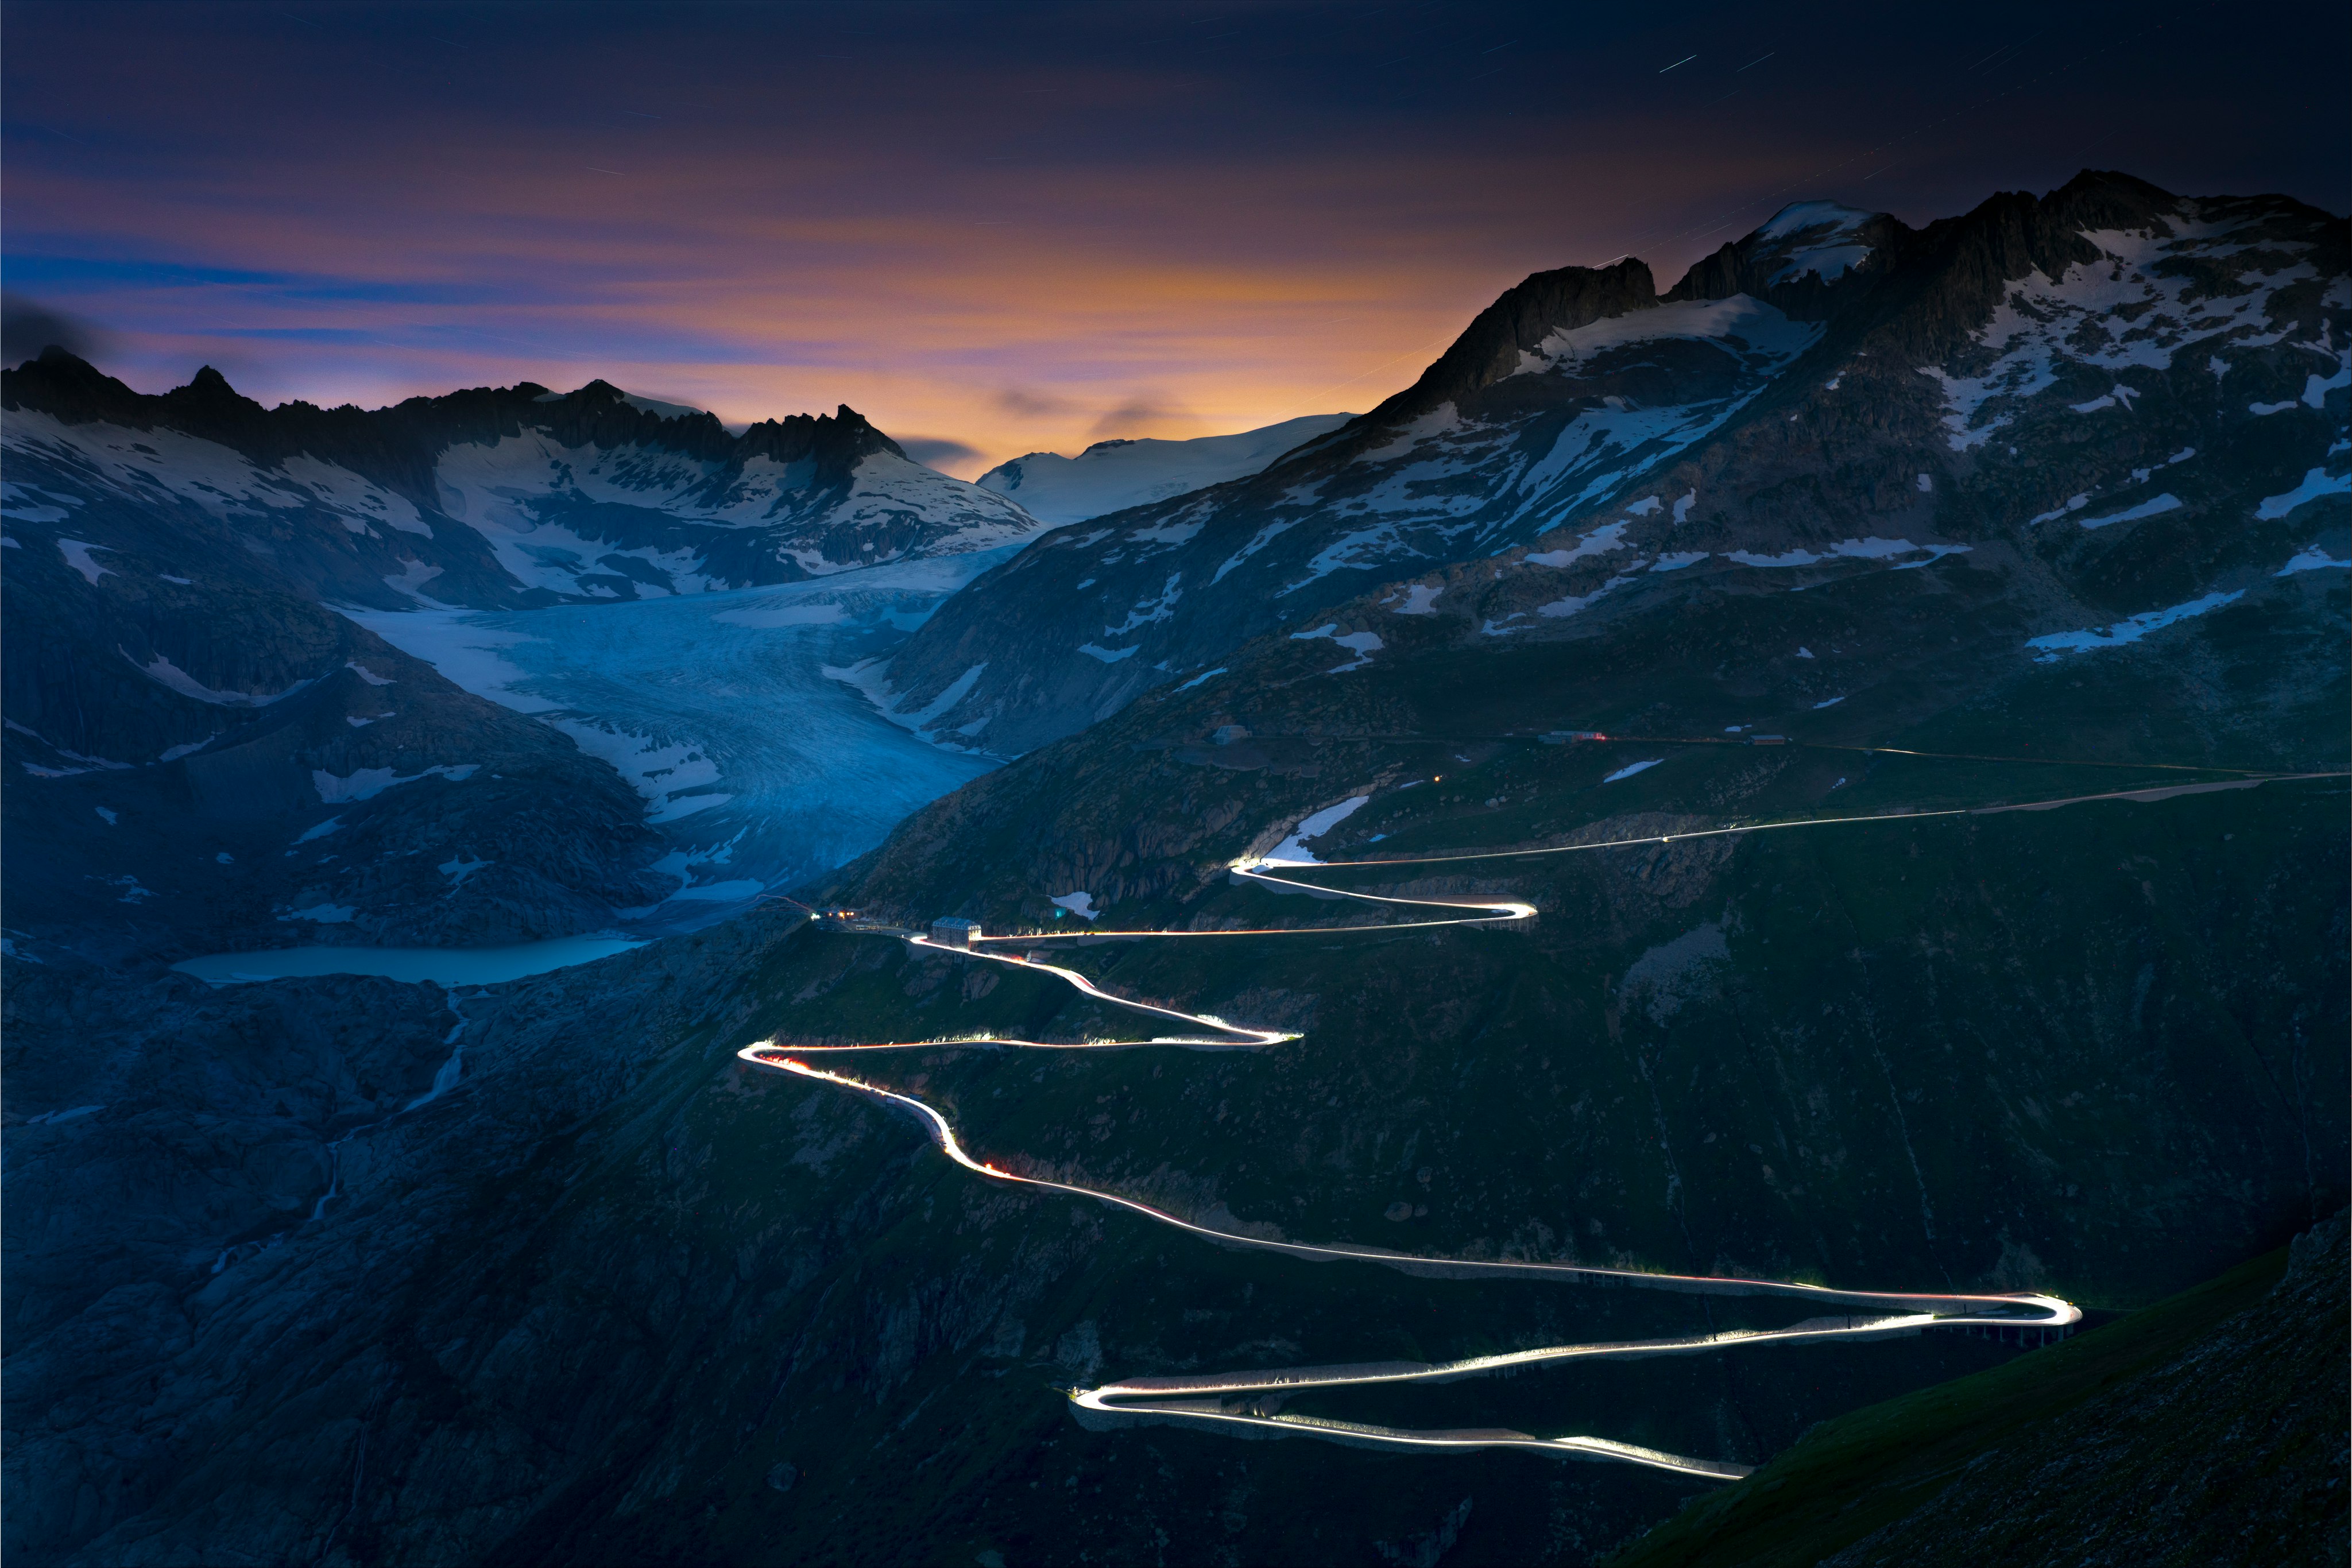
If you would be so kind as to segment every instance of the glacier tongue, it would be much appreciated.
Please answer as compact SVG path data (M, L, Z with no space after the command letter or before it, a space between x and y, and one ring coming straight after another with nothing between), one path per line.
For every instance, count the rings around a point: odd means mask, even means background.
M625 913L645 931L697 927L864 852L913 810L996 766L992 758L940 748L886 721L855 690L824 674L825 664L887 650L944 597L1003 553L977 552L835 575L816 581L604 605L568 605L520 612L351 612L352 617L478 695L553 724L618 769L646 798L649 823L674 849L656 868L679 880L665 903Z

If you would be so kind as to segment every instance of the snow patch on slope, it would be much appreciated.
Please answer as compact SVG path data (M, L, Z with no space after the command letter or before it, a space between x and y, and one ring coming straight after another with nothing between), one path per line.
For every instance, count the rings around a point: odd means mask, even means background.
M2007 296L1975 338L1978 349L1963 370L1929 365L1917 368L1943 389L1948 444L1956 452L1979 446L2012 418L1993 405L2030 400L2057 383L2063 365L2086 365L2109 371L2168 369L2178 352L2198 343L2213 348L2238 340L2268 341L2269 301L2277 288L2317 275L2307 261L2272 272L2246 271L2236 279L2246 291L2231 295L2200 293L2195 270L2164 276L2158 267L2167 260L2225 256L2246 247L2221 243L2230 228L2185 217L2168 219L2173 235L2092 230L2083 236L2104 253L2099 263L2070 265L2055 281L2037 271L2009 284Z
M1326 674L1344 673L1370 664L1371 654L1384 647L1382 638L1369 631L1339 635L1337 622L1332 622L1310 631L1292 634L1291 641L1329 639L1339 646L1349 649L1357 655L1353 661L1333 668Z
M1264 859L1265 863L1319 864L1313 853L1303 847L1305 841L1322 836L1369 801L1369 795L1352 798L1307 817Z
M2183 504L2178 497L2168 492L2128 509L2092 517L2079 517L2075 520L2085 529L2095 529L2116 523L2137 520L2179 508Z
M312 779L321 801L331 805L368 801L390 788L438 775L454 783L464 782L478 771L479 764L430 766L413 775L402 776L390 767L357 769L352 775L339 777L322 769L313 770ZM314 837L328 825L323 824L303 837Z
M1922 566L1944 556L1969 552L1972 547L1962 545L1919 545L1905 539L1891 539L1875 537L1845 540L1828 545L1824 553L1797 547L1778 555L1765 556L1744 550L1727 552L1727 559L1744 566L1768 568L1788 568L1808 566L1837 559L1882 559L1925 552L1929 560L1906 564Z
M268 706L289 697L315 684L315 679L305 678L273 695L216 690L205 685L174 665L169 658L159 653L151 663L142 665L126 652L122 655L150 678L181 695L214 706L257 707Z
M1794 322L1773 306L1743 294L1723 299L1680 301L1599 319L1574 329L1553 331L1530 350L1523 350L1514 374L1541 373L1578 364L1607 350L1634 343L1677 338L1715 341L1728 351L1750 350L1772 361L1784 362L1811 347L1823 329L1817 324Z
M2052 633L2032 639L2025 645L2038 653L2037 663L2053 663L2065 653L2126 645L2138 641L2152 632L2226 606L2243 597L2243 591L2214 592L2179 605L2145 612L2109 626L2073 632Z
M1877 215L1830 201L1810 201L1788 204L1757 232L1750 242L1760 252L1778 250L1781 267L1768 279L1767 287L1809 274L1832 283L1869 256L1872 247L1858 242L1857 232Z
M2326 496L2352 493L2352 472L2331 476L2320 468L2311 468L2295 488L2281 495L2266 497L2260 503L2255 515L2262 521L2284 518L2299 507Z

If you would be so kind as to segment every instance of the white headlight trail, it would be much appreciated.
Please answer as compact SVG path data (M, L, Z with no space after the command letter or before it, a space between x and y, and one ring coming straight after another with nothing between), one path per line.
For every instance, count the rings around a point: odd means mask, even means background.
M1551 1345L1451 1362L1326 1365L1173 1377L1139 1377L1067 1392L1077 1418L1092 1427L1152 1422L1310 1437L1358 1446L1424 1453L1505 1448L1569 1458L1624 1462L1690 1476L1730 1479L1748 1474L1746 1468L1582 1436L1544 1437L1502 1428L1415 1430L1281 1413L1281 1401L1300 1392L1385 1385L1448 1382L1546 1364L1717 1353L1760 1344L1866 1341L1955 1327L2063 1331L2083 1319L2074 1303L2041 1293L1964 1294L1841 1290L1793 1281L1654 1272L1538 1261L1454 1259L1351 1245L1276 1241L1200 1224L1118 1193L1020 1173L968 1153L945 1114L917 1097L803 1060L822 1054L986 1047L1074 1051L1143 1049L1265 1050L1300 1037L1292 1031L1256 1029L1107 992L1076 970L1027 956L945 947L919 935L899 934L911 947L966 956L1053 976L1097 1001L1184 1026L1189 1032L1136 1040L1058 1043L995 1036L822 1046L754 1042L737 1052L747 1062L845 1089L914 1113L950 1161L986 1179L1094 1199L1213 1242L1309 1260L1370 1263L1423 1276L1551 1280L1706 1295L1787 1298L1824 1309L1824 1313L1785 1327L1662 1339ZM1195 931L1086 932L1087 937L1153 940L1370 934L1456 925L1507 925L1534 918L1536 907L1517 900L1408 898L1341 890L1273 873L1268 867L1304 873L1310 864L1245 857L1228 865L1236 877L1378 905L1447 912L1440 916L1370 925ZM2010 804L1744 824L1625 839L1504 851L1310 863L1316 871L1526 858L1760 832L2053 808L2101 799L2152 801L2191 791L2165 789ZM1034 944L1055 936L1001 936L981 942Z

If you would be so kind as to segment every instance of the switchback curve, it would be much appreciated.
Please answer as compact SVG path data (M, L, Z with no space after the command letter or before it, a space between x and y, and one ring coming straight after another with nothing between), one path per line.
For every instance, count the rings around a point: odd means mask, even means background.
M1118 1193L1012 1171L968 1153L946 1116L919 1098L801 1060L803 1056L966 1046L1088 1051L1163 1046L1199 1050L1262 1050L1298 1037L1116 996L1075 971L1032 956L986 948L1067 938L1055 936L985 937L968 950L899 932L909 946L1045 972L1107 1004L1211 1032L1058 1044L998 1037L789 1048L764 1040L738 1051L743 1061L850 1090L915 1114L950 1160L987 1179L1095 1199L1221 1245L1283 1254L1308 1261L1361 1261L1431 1277L1541 1279L1694 1294L1783 1297L1841 1311L1777 1328L1665 1339L1545 1346L1451 1362L1354 1364L1175 1377L1143 1377L1066 1391L1083 1425L1171 1424L1319 1437L1353 1446L1425 1452L1510 1448L1559 1457L1624 1462L1701 1479L1738 1479L1747 1468L1583 1436L1548 1438L1503 1428L1416 1430L1282 1413L1281 1403L1302 1391L1403 1383L1444 1383L1544 1364L1711 1353L1765 1343L1826 1343L1912 1335L1929 1328L1980 1327L2060 1332L2082 1321L2074 1304L2043 1294L1953 1294L1846 1291L1790 1281L1663 1273L1531 1260L1465 1260L1400 1253L1379 1248L1281 1241L1202 1225ZM2103 800L2158 801L2189 794L2340 774L2291 774L2212 786L2172 787L1979 808L1803 819L1518 850L1330 862L1244 857L1228 867L1236 877L1375 904L1451 911L1444 916L1369 925L1087 934L1139 939L1329 935L1453 925L1508 925L1534 918L1537 909L1522 902L1406 898L1339 890L1269 872L1456 862L1597 851L1766 831L2038 810Z

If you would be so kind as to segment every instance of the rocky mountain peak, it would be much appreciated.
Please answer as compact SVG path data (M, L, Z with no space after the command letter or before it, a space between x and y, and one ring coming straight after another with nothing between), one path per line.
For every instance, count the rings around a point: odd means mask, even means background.
M1888 251L1888 268L1902 275L1897 286L1873 294L1873 350L1914 363L1936 362L1967 350L1975 335L2017 284L2037 277L2055 282L2073 267L2095 266L2106 254L2092 236L2130 232L2168 241L2179 236L2174 225L2200 212L2230 211L2293 244L2318 243L2310 259L2325 272L2342 269L2344 225L2314 211L2283 198L2184 198L2128 174L2087 169L2044 196L2027 192L1998 192L1966 214L1936 221L1916 233L1905 232Z
M863 432L892 451L898 451L898 445L863 416L845 402L837 405L834 419L842 429Z
M1894 252L1912 232L1886 214L1864 211L1832 201L1813 200L1790 204L1753 232L1697 262L1664 297L1666 301L1726 299L1741 294L1768 301L1796 320L1822 320L1836 313L1845 303L1864 296L1891 264Z
M1523 354L1538 348L1547 339L1605 319L1654 308L1661 303L1649 267L1630 256L1601 267L1572 266L1530 275L1479 313L1446 350L1412 384L1331 435L1300 446L1265 472L1287 474L1297 462L1309 458L1319 467L1344 462L1385 442L1396 429L1452 403L1458 407L1521 370Z
M707 461L723 461L734 442L713 414L638 397L599 378L567 394L543 392L527 399L523 422L550 432L569 445L593 445L606 449L633 444L672 451Z
M1394 637L1388 622L1477 612L1465 637L1539 640L1552 622L1587 627L1706 583L1753 585L1809 566L1906 572L1947 559L2021 549L2052 565L2052 592L2082 597L2084 618L2158 610L2219 579L2174 549L2192 515L2269 506L2274 513L2340 489L2328 400L2344 382L2342 279L2351 260L2344 221L2284 198L2179 198L2127 176L2087 172L2045 196L2006 193L1916 232L1885 214L1818 200L1793 204L1696 266L1661 300L1641 261L1537 273L1500 296L1413 385L1340 430L1295 447L1255 476L1122 515L1119 527L1045 536L1009 568L948 601L894 658L891 680L913 706L949 699L941 727L985 726L992 747L1027 748L1098 721L1149 687L1203 677L1254 635ZM1380 584L1392 591L1344 620L1340 607ZM2237 427L2258 419L2261 441L2239 441ZM1003 476L1025 494L1035 474Z
M865 456L884 453L904 459L906 455L898 444L845 402L831 415L795 414L751 425L740 439L741 457L766 456L781 464L813 461L821 476L846 475Z
M27 406L49 413L64 423L76 423L102 419L134 428L148 427L136 414L142 395L64 348L51 344L37 357L14 369L0 371L0 409L14 412Z
M1486 388L1516 372L1522 351L1533 350L1552 335L1659 304L1653 276L1646 263L1630 256L1602 267L1570 267L1534 274L1507 291L1478 315L1448 350L1409 388L1373 410L1367 423L1389 423L1396 417L1411 417Z
M203 426L205 434L244 430L268 417L268 412L261 403L236 392L222 372L208 365L200 368L186 384L163 394L160 402L169 423L186 427Z
M2085 229L2133 228L2182 211L2185 199L2146 181L2122 172L2084 170L2043 199L2043 204L2065 221Z

